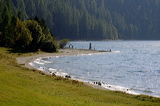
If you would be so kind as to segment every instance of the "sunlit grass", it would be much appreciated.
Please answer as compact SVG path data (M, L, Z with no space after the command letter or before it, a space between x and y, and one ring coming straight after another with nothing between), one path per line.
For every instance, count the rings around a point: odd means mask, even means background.
M77 81L65 79L60 77L45 75L43 73L36 70L31 70L26 68L22 68L19 64L16 63L16 59L15 58L20 55L21 56L28 56L37 54L35 53L27 53L23 54L13 53L8 52L8 49L4 48L0 48L0 104L1 106L6 105L10 106L11 105L29 105L27 106L33 105L31 106L40 105L54 105L52 106L59 105L65 106L78 105L83 106L87 105L91 106L95 106L100 105L98 106L119 105L117 106L132 105L136 106L139 105L152 105L150 106L156 105L160 105L160 99L147 96L139 96L131 95L120 92L116 92L105 90L95 89L83 84L83 83Z

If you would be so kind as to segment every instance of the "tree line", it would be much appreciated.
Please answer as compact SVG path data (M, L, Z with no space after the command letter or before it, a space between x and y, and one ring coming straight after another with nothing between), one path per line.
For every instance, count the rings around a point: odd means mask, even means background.
M23 21L31 17L32 19L36 16L45 20L50 30L53 34L55 38L61 39L68 38L72 40L90 40L113 39L113 40L120 39L160 39L160 29L159 31L160 23L160 13L159 15L160 7L160 0L137 0L139 1L131 0L0 0L1 2L6 1L11 2L13 13L14 14L18 15L19 19ZM3 7L0 7L1 12Z
M34 17L37 16L45 19L47 24L52 32L56 38L64 38L87 40L112 39L160 39L159 33L160 33L159 26L160 28L160 20L159 22L160 16L159 12L160 10L160 0L137 0L139 1L131 0L10 0L17 10L21 11L22 19L26 19L30 17Z

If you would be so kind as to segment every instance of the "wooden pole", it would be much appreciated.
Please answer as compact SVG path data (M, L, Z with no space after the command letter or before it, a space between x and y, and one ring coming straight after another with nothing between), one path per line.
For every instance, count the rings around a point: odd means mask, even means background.
M92 44L90 42L89 46L89 50L93 49L92 48Z

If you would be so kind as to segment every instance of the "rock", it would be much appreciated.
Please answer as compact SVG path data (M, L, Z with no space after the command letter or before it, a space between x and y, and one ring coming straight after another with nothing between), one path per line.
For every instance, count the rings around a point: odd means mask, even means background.
M94 84L101 86L102 85L101 82L94 82Z
M66 75L65 78L69 78L70 80L71 76L67 75Z

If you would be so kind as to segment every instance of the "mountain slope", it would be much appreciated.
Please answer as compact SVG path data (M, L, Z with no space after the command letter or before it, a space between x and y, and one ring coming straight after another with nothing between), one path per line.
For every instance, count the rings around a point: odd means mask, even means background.
M51 30L55 37L59 38L82 39L88 40L107 39L160 39L159 33L160 33L159 26L160 28L160 16L159 12L160 8L160 0L137 0L139 1L131 0L11 0L17 9L23 12L23 18L25 19L31 17L37 16L46 20Z

